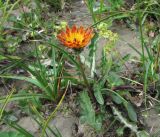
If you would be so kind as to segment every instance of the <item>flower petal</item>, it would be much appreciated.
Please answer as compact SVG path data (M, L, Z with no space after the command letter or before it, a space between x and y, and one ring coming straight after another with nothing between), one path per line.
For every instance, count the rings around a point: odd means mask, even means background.
M71 32L74 33L76 33L77 29L76 25L73 25Z
M82 26L81 25L78 29L75 24L74 26L73 24L72 28L70 28L67 26L65 31L62 31L59 35L58 33L57 37L62 44L67 47L71 48L80 49L78 48L83 48L88 45L88 44L93 36L94 36L93 29L89 28L86 29Z

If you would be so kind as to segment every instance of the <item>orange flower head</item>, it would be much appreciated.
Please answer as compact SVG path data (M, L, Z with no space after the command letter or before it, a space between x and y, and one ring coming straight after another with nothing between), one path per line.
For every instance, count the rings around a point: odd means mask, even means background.
M94 35L93 30L94 29L88 28L85 29L85 28L81 26L78 29L75 25L71 28L70 28L67 26L65 31L63 31L57 35L57 37L62 44L67 47L75 49L80 49L86 47Z

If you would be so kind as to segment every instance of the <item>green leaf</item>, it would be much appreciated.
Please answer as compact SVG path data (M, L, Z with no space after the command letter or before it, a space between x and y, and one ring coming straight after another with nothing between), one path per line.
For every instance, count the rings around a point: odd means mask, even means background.
M124 132L124 127L121 127L117 129L116 132L118 136L123 136Z
M102 126L102 118L97 116L96 117L95 110L93 108L92 104L87 92L85 91L83 92L81 92L80 95L80 99L81 115L80 119L84 124L84 122L88 124L98 131L100 131Z
M86 122L85 121L88 123L89 123L93 124L95 121L95 112L91 103L91 101L89 97L87 92L81 92L80 97L80 105L82 110L82 114L81 118L82 122Z
M51 96L48 91L47 87L46 87L40 82L35 78L36 79L32 78L23 76L18 76L4 75L0 75L0 77L5 78L15 79L19 80L23 80L33 84L41 89L45 91L46 95L47 94L50 98Z
M3 55L0 55L0 61L6 59Z
M91 44L89 46L89 59L90 65L91 75L92 79L94 76L95 71L96 73L96 66L95 68L96 64L95 66L96 62L95 63L96 59L96 53L97 45L98 35L97 32L91 41Z
M124 62L125 61L129 61L129 60L131 56L132 55L128 54L126 55L122 58Z
M5 116L3 119L3 122L8 125L12 128L13 128L17 131L19 132L17 133L21 133L21 137L34 137L31 133L24 128L17 124L18 123L13 121L9 118L7 117L9 116ZM22 136L23 135L25 136ZM1 137L1 136L0 135L0 137ZM10 136L9 135L9 137L10 137ZM12 137L12 136L11 135L11 137ZM16 136L15 135L15 137L16 137ZM19 136L18 135L18 137L19 137Z
M110 8L113 10L119 9L124 3L124 0L108 0L110 4Z
M122 98L121 98L115 94L112 93L111 96L114 102L118 104L121 104L123 102ZM117 92L117 94L118 94L118 93Z
M10 131L8 132L0 132L0 137L26 137L26 136L20 133L14 131Z
M124 127L128 127L130 129L134 132L137 133L138 128L136 124L132 122L129 122L128 119L127 119L124 117L123 116L121 113L116 107L112 106L111 106L114 114L120 122L124 124Z
M13 56L9 55L11 56L6 55L8 56L4 55L1 54L0 57L0 61L8 58L15 59L19 59L21 58L17 56Z
M121 80L120 76L113 72L110 72L108 77L108 81L111 87L123 85L124 83L122 79Z
M129 118L133 121L136 122L137 122L137 115L132 105L130 105L132 104L128 102L120 95L118 93L111 90L109 90L112 94L116 95L116 96L123 101L123 104L126 109L128 113ZM120 100L118 102L116 99L118 98L114 98L115 100L113 101L117 102L116 101L119 103L120 103ZM115 96L114 95L114 97L115 97Z
M38 98L43 98L50 99L48 97L42 94L35 94L31 93L27 93L25 94L21 95L23 94L18 94L12 95L8 101L8 102L21 100L32 99L35 97ZM0 103L4 103L6 99L7 96L4 96L0 97Z
M40 97L36 96L38 97L34 96L31 98L27 99L27 98L24 100L25 99L21 100L23 99L18 100L19 104L20 107L21 105L21 108L28 108L28 103L31 102L33 103L31 104L35 106L35 107L40 109L41 107L42 109L42 103L41 105ZM26 96L24 95L29 94L24 90L23 90L17 94L21 95L19 96ZM35 96L37 94L36 92Z
M128 114L128 115L130 119L131 120L135 122L137 122L137 115L132 105L130 105L132 104L128 102L124 102L124 106L126 107Z
M98 103L102 105L104 104L104 100L102 94L101 87L102 89L101 85L96 83L94 86L94 95Z
M140 131L137 133L137 137L150 137L148 133L147 132L143 130L144 131Z

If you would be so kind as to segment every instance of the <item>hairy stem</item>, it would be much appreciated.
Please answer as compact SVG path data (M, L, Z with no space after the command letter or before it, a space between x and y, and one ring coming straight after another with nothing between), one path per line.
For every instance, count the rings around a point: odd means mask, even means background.
M78 69L80 69L84 82L88 90L88 92L91 98L94 100L94 96L91 88L85 74L82 62L81 61L79 53L77 57L79 58L77 58L80 65L79 64L80 68Z

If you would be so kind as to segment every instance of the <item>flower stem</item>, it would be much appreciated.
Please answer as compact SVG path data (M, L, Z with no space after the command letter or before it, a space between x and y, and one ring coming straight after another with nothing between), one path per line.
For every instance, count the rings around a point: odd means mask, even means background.
M92 90L86 77L84 70L83 65L80 58L80 55L76 56L78 57L78 61L80 65L79 65L82 76L85 84L88 90L88 92L90 96L93 100L95 100Z

